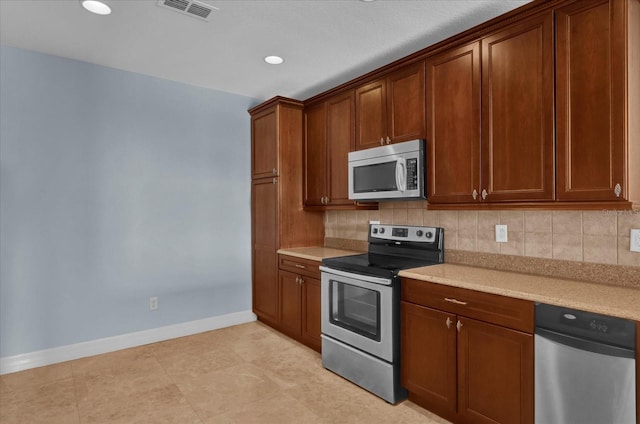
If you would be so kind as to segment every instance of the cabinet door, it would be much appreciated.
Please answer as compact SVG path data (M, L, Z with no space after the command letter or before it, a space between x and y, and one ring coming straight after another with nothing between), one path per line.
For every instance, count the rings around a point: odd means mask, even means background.
M278 299L277 250L278 242L277 238L278 220L278 213L277 204L278 192L277 181L275 177L253 181L252 186L252 228L253 250L253 310L259 317L276 324L278 316Z
M381 140L387 136L386 121L387 114L386 107L386 95L385 80L381 79L356 89L356 150L366 149L372 147L377 147L381 145Z
M278 175L278 153L277 130L277 107L274 107L252 117L252 179L256 179Z
M554 147L553 26L552 13L548 12L512 26L505 30L482 40L482 88L483 108L481 189L487 191L486 201L494 202L554 200Z
M575 3L557 10L556 73L558 188L558 200L624 200L627 196L625 154L626 135L624 129L625 103L624 1L589 0ZM616 187L619 183L621 191L616 194Z
M516 423L525 424L533 423L533 386L534 382L533 341L532 335L459 316L460 329L458 337L458 411L464 422L493 424L497 423L508 424Z
M280 297L279 314L279 322L278 327L284 332L294 337L300 337L302 312L301 297L301 283L299 275L285 271L279 271L279 293Z
M327 137L326 128L326 106L323 101L322 103L305 108L304 114L305 132L305 195L304 202L305 206L315 205L322 206L322 198L327 195L326 184L326 172L327 168L326 159L326 141Z
M302 290L301 296L302 302L301 336L304 342L319 352L321 348L321 284L319 279L307 277L303 277Z
M354 92L350 92L333 97L326 101L327 109L327 177L329 205L354 205L348 198L348 152L355 150L354 125L354 113L355 109Z
M387 135L392 143L425 138L425 62L419 62L396 71L387 77L387 112L388 116Z
M428 135L427 140L428 158L427 175L429 203L479 202L480 198L479 194L480 180L480 46L477 42L441 54L427 61L427 125Z
M410 392L410 398L415 399L422 405L446 418L452 419L456 409L456 344L455 315L402 301L401 306L401 384Z

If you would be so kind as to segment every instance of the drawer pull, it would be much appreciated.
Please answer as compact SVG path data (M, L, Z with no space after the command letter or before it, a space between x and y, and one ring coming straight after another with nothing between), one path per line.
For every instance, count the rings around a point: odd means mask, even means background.
M457 330L459 333L462 326L462 324L460 320L459 319L456 325Z
M299 264L295 264L295 267L302 269L305 269L306 267L306 266Z
M451 328L452 321L450 317L447 317L446 324L447 328Z
M458 299L448 298L444 298L445 301L456 304L463 305L467 305L467 302L456 300Z

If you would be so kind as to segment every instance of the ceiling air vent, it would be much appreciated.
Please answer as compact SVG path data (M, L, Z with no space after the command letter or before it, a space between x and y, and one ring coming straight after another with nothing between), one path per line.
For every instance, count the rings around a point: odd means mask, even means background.
M161 7L176 11L185 15L208 21L212 15L212 12L218 9L205 3L194 0L158 0L157 5Z

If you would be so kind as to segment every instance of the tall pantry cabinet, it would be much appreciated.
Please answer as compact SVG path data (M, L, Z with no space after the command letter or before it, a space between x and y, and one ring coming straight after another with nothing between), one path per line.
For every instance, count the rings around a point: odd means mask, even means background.
M323 245L324 236L323 213L303 211L303 104L298 101L281 97L276 97L248 110L251 116L252 178L251 204L252 212L252 280L253 310L260 320L274 326L278 325L279 298L278 287L278 249L304 246Z

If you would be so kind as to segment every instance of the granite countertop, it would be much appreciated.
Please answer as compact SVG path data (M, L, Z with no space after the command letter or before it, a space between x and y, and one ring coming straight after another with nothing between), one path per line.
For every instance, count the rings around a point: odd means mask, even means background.
M640 321L640 290L631 288L525 274L452 264L437 265L401 271L399 276L421 280L516 298L540 302Z
M277 250L277 253L316 261L320 262L322 259L327 258L352 255L360 254L366 252L332 248L327 248L319 246L313 246L309 247L287 248Z

